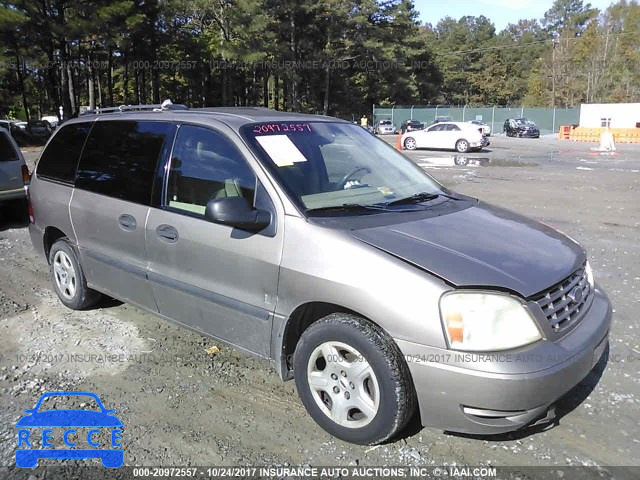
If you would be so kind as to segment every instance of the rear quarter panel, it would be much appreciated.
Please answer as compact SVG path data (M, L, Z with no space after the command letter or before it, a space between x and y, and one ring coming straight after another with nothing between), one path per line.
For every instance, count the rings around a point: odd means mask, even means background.
M69 239L73 245L77 245L77 241L69 214L69 206L73 191L73 187L69 185L52 181L45 180L34 175L29 188L29 195L35 218L35 224L30 225L30 234L35 248L40 254L44 255L45 253L43 244L44 234L47 227L54 227L63 232Z

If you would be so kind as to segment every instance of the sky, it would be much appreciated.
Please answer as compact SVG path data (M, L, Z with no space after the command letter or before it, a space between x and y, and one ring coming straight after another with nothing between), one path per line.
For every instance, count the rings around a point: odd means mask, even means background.
M553 0L454 0L450 1L436 0L414 0L415 6L420 15L420 20L424 23L430 23L435 26L439 20L447 16L457 19L465 15L477 16L484 15L494 23L497 32L501 31L510 23L515 23L521 19L536 19L540 20L553 4ZM594 7L603 10L616 1L612 0L584 0L585 4L590 3Z

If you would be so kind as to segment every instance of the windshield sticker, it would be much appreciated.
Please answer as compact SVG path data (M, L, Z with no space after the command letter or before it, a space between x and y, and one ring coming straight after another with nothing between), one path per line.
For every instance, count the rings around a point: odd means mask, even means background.
M292 166L296 163L308 161L287 135L272 135L270 136L262 136L256 137L256 139L272 160L278 167Z
M258 135L274 133L306 132L307 133L312 132L311 125L306 123L286 124L267 124L255 125L253 128L253 133Z

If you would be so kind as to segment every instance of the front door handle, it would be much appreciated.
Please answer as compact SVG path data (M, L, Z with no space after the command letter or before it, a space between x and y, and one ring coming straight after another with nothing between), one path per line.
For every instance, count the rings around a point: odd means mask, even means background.
M137 225L136 219L132 216L128 214L123 214L118 218L119 225L123 230L128 231L133 231L136 229Z
M169 243L174 243L178 241L179 235L177 230L173 226L162 224L164 225L160 225L156 228L156 232L159 238Z

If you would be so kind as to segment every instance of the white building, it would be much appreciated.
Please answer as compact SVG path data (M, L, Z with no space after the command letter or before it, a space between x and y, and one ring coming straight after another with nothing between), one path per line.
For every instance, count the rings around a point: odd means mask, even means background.
M616 128L640 128L640 103L610 103L606 104L582 104L580 108L580 127L591 128L599 128L603 127Z

